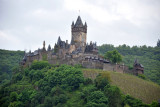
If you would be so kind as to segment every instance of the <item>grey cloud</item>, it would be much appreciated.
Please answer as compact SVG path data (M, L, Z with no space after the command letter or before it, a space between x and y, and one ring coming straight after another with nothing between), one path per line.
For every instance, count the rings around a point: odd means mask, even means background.
M0 0L0 39L0 48L5 49L18 50L31 49L33 50L42 47L43 40L46 40L46 45L51 44L52 48L60 35L63 40L69 40L70 42L71 36L71 25L72 21L76 21L78 14L78 10L70 10L66 8L64 0ZM87 37L88 35L87 41L97 41L97 44L100 45L106 43L117 45L121 45L125 43L126 44L131 46L134 45L146 45L155 46L160 34L160 18L159 20L160 14L159 8L160 3L159 0L144 0L140 2L137 0L134 1L134 5L137 4L138 6L142 4L144 8L141 7L136 7L134 11L140 9L145 9L141 12L149 12L144 14L137 17L136 16L129 20L129 19L116 11L120 8L117 7L119 3L127 2L122 0L118 1L114 0L108 0L106 3L106 0L101 0L101 2L98 0L92 1L94 0L87 0L86 3L106 10L110 15L114 15L121 18L117 20L113 20L108 22L100 22L94 18L88 13L86 13L91 11L84 10L80 12L83 22L87 21L88 27L88 32ZM14 38L14 40L10 39L5 39L7 38L3 36L11 37L9 38ZM128 13L132 15L134 13ZM97 14L99 13L94 13Z

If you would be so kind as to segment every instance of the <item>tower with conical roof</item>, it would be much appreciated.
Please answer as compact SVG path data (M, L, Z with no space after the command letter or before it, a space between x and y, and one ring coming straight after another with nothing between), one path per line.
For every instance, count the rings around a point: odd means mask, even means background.
M76 48L81 48L82 50L83 52L84 50L85 45L86 47L86 42L87 36L86 38L87 34L87 25L86 21L85 24L83 24L80 16L79 15L76 22L75 25L73 21L71 27L72 38L71 36L71 45L75 45Z

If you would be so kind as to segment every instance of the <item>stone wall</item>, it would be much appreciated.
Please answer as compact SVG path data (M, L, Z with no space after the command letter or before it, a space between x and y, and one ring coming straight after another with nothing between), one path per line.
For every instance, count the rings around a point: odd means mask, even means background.
M127 66L119 64L118 64L104 63L103 66L103 70L108 71L114 71L122 73L133 73L133 71L128 69L130 68L127 67Z

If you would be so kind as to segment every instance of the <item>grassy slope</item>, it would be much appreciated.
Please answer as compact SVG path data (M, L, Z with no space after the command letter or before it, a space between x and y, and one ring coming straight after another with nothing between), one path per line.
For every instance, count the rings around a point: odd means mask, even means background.
M119 73L117 72L110 72L111 78L111 84L116 85L121 89L123 93L128 94L129 94L134 97L140 99L144 102L149 104L150 103L154 100L156 100L156 102L159 98L160 100L160 86L152 82L144 80L132 75ZM83 69L83 71L84 77L88 77L94 79L95 79L96 75L98 75L99 72L109 72L107 71L96 70L88 69Z

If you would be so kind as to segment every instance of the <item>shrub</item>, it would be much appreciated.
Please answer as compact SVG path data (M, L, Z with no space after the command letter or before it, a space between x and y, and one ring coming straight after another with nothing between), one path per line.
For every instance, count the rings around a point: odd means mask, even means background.
M133 68L134 67L130 65L128 66L129 70L132 70Z
M127 104L132 107L145 107L148 106L141 101L141 100L134 98L129 95L126 95L126 96L124 100L124 104Z
M105 94L108 98L109 103L109 107L117 107L121 105L122 105L122 95L120 89L116 86L111 86L107 85L104 89L104 92Z
M84 81L84 85L92 84L93 83L92 79L88 78L87 77Z
M143 74L138 74L138 77L144 79L146 79L146 76Z
M105 53L104 57L105 59L109 59L112 63L118 63L122 61L122 55L116 50L112 50L114 51L109 51Z
M104 94L102 91L93 91L95 92L91 92L90 96L88 97L88 101L86 102L88 102L86 106L89 107L106 107L108 103L108 99Z
M97 88L103 90L105 86L109 84L110 76L110 74L105 72L106 73L102 73L97 76L95 80L95 84Z
M13 101L15 102L11 102L9 106L10 107L24 107L23 103L19 101Z
M11 92L10 95L10 101L13 102L18 100L18 94L15 92Z
M34 60L32 63L31 67L30 68L30 69L39 70L44 68L48 66L49 66L51 65L47 62L49 61L40 61Z

